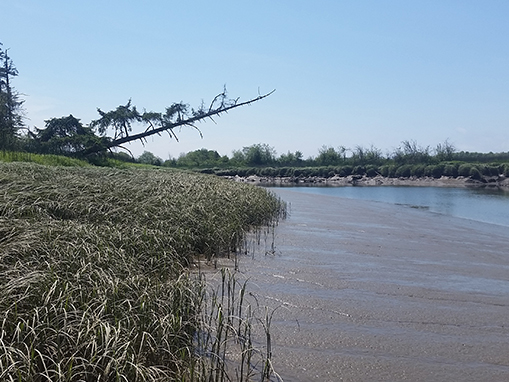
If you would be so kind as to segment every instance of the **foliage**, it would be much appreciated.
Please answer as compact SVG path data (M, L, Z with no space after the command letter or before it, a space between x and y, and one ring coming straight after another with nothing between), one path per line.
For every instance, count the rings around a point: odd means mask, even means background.
M165 170L48 167L21 163L0 163L0 178L4 192L0 205L0 329L2 333L2 346L0 350L0 380L104 381L125 380L135 381L200 380L218 381L224 379L224 355L232 337L218 336L218 331L234 322L245 333L250 330L253 316L239 317L239 309L226 311L220 299L211 300L215 309L210 315L203 310L205 298L203 280L194 277L183 268L196 255L215 256L241 250L247 231L271 224L284 213L284 205L265 190L216 178ZM255 353L247 341L243 356ZM222 296L232 300L237 296L227 293ZM219 337L221 348L212 340Z
M429 147L424 147L418 146L415 141L403 141L401 146L398 148L396 150L393 158L396 163L401 164L427 164L431 162L431 151Z
M322 166L335 165L339 164L343 158L344 153L345 149L341 147L337 150L333 147L326 146L324 145L319 149L319 153L315 161L318 166Z
M181 154L177 160L169 166L191 168L195 168L212 167L216 166L220 167L224 164L228 164L229 160L227 156L221 157L217 151L203 149L192 151L186 154Z
M302 165L303 161L303 156L302 152L298 151L297 151L293 153L289 151L285 154L281 154L279 158L277 159L277 163L281 166L291 166L298 167Z
M42 165L55 166L61 166L84 167L90 166L90 163L86 161L68 157L67 156L63 156L48 154L35 154L27 152L4 151L0 151L0 162L23 162L34 163Z
M18 142L17 139L19 136L19 130L24 127L24 111L22 106L24 102L21 98L19 93L15 90L11 84L12 78L17 76L18 72L11 59L8 55L8 50L1 49L3 45L0 41L0 149L14 149Z
M481 173L477 167L472 167L470 170L469 175L472 179L479 180L482 178Z
M370 164L374 165L378 165L382 164L385 160L382 154L381 150L373 146L367 149L361 146L357 146L353 152L351 158L352 164L363 165ZM342 152L346 151L344 148Z
M274 148L266 144L259 143L243 148L242 151L234 151L232 161L238 165L253 166L269 166L275 163L276 159L276 152Z
M82 125L79 119L70 115L67 117L55 118L45 121L46 125L46 129L37 129L31 142L36 152L49 154L66 155L79 153L89 147L102 146L103 142L100 138L96 136L91 128Z
M157 166L161 166L163 163L162 159L156 156L152 153L147 151L144 151L137 159L137 163L152 165Z
M169 137L179 141L175 131L177 127L187 126L194 128L202 135L196 123L219 116L233 109L254 103L271 95L274 91L240 103L238 98L233 100L227 96L226 88L222 93L215 96L208 108L202 103L197 110L182 102L174 103L165 109L165 112L146 112L140 113L136 107L131 104L131 99L126 105L122 105L113 110L105 112L98 108L100 118L91 122L91 127L96 128L101 136L106 138L108 130L113 130L113 136L103 141L101 146L92 146L79 153L85 155L104 151L113 148L123 148L123 144L135 141L145 142L147 137L167 133ZM144 132L132 133L134 124L143 124Z
M442 143L440 143L436 146L435 150L435 154L436 160L440 162L453 160L455 151L456 151L455 147L447 140L446 140Z

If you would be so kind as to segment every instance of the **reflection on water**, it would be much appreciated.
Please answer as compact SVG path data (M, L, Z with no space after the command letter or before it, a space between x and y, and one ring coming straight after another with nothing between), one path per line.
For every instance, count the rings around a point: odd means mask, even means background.
M393 186L369 187L293 187L292 190L302 192L347 198L375 201L403 205L414 208L426 210L437 213L505 226L509 226L509 191L496 188L459 188L437 187L415 187Z

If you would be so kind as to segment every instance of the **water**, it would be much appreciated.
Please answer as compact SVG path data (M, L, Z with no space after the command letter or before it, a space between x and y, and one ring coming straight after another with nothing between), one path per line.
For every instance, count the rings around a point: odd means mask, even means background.
M307 193L311 193L338 197L382 202L406 206L412 208L427 210L432 212L494 224L505 226L509 227L509 191L498 189L472 188L426 187L385 186L379 187L322 187L293 187L292 190Z

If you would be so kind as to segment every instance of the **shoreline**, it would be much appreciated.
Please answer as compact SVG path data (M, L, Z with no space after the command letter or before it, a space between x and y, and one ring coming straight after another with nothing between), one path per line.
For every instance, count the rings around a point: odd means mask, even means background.
M245 177L237 176L226 176L225 178L233 180L237 182L249 183L264 186L292 187L297 186L330 186L334 187L355 186L404 186L427 187L472 187L509 188L509 178L502 176L487 177L483 176L479 181L470 177L449 177L443 176L439 178L427 177L407 177L391 178L378 175L374 177L356 175L352 175L344 177L336 176L328 178L322 177L269 177L253 175Z

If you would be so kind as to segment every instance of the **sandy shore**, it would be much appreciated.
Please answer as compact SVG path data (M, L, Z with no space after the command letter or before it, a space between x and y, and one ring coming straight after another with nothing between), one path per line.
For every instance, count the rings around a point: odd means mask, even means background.
M509 233L506 228L387 204L313 195L277 189L277 193L290 204L290 218L276 229L276 255L261 255L241 260L241 268L259 302L275 310L271 326L274 367L285 381L509 381Z

